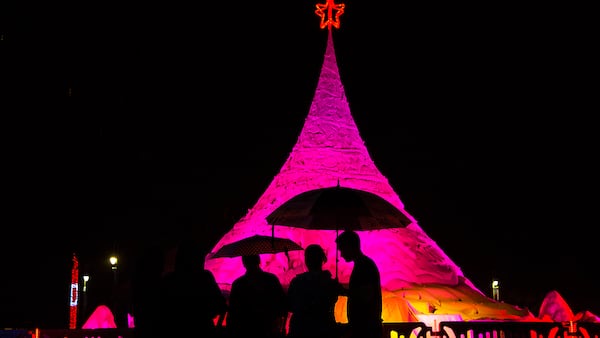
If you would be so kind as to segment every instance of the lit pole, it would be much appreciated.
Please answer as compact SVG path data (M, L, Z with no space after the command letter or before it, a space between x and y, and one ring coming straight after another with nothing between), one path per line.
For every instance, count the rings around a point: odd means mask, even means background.
M82 290L83 296L82 302L84 303L82 305L83 315L85 319L87 316L87 284L90 278L89 274L85 273L82 277L83 281L83 286Z
M118 259L116 255L114 255L109 258L109 262L111 266L111 268L113 272L113 282L115 287L117 286L118 280L117 274L118 268Z
M123 323L122 324L121 317L121 312L119 309L119 305L120 301L119 301L118 278L118 259L116 255L109 256L109 262L111 266L111 269L113 273L113 287L112 294L111 309L113 312L115 320L117 327L121 327Z
M71 272L71 278L70 299L69 306L70 304L69 315L69 329L75 329L77 325L77 313L78 309L79 289L79 261L75 253L73 253L72 260L73 260L73 264Z
M497 301L501 300L500 299L499 294L499 282L497 279L493 279L492 282L492 298Z

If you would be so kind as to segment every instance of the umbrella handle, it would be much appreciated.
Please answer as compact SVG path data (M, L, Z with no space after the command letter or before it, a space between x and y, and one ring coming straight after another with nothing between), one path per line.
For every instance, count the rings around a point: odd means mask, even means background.
M338 245L337 241L338 233L338 228L336 224L336 236L335 241L336 245L335 250L335 278L337 281L338 277L338 260L339 262L338 253Z
M274 248L275 234L275 228L274 230L275 225L273 223L272 225L272 245Z
M290 268L290 261L291 261L287 247L285 247L284 253L287 259L288 265L288 271Z

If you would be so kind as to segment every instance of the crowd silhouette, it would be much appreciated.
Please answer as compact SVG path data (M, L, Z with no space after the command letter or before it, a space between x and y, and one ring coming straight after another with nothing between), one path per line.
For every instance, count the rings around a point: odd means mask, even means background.
M204 254L198 245L193 240L183 239L177 246L173 271L163 272L165 257L164 253L158 248L153 247L144 252L138 259L132 281L132 304L134 320L134 338L169 337L199 337L215 338L220 335L214 319L227 311L227 301L219 287L212 272L204 269Z
M382 334L382 299L379 270L374 261L362 252L358 233L346 230L335 239L341 258L354 263L347 288L323 268L328 256L320 245L312 244L305 247L304 254L306 271L295 275L286 291L277 276L262 269L260 255L241 256L245 272L233 281L228 296L220 289L212 272L204 268L204 254L196 243L188 239L181 240L177 247L173 270L165 273L165 254L160 247L149 247L139 257L133 274L131 303L134 320L134 338L177 337L238 338L245 337L280 338L380 338ZM347 296L347 325L336 322L335 309L339 296Z

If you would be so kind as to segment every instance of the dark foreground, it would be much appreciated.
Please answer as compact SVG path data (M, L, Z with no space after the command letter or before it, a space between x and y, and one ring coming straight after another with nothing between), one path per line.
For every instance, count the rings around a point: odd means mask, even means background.
M417 338L428 338L432 337L451 338L483 337L522 338L600 338L600 323L576 322L508 322L486 321L473 321L469 322L440 322L438 331L420 322L384 323L384 331L381 338L400 337L410 338L412 334ZM23 329L21 330L6 330L0 331L0 338L87 338L91 337L114 338L134 338L133 329ZM226 330L222 330L222 338L227 338Z

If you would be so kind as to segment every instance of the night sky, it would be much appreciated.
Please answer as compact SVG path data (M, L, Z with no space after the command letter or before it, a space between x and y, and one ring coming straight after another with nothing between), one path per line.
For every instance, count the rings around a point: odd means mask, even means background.
M72 253L79 255L83 269L91 272L90 304L103 302L111 276L107 256L115 250L121 255L121 278L126 279L138 252L155 243L169 247L183 237L194 236L206 251L253 206L284 163L298 137L310 107L324 55L327 34L314 13L316 1L288 0L279 2L256 2L191 4L144 3L134 4L43 4L36 8L1 7L3 70L3 121L5 193L1 248L5 260L0 279L0 327L66 327L68 323L68 296ZM592 52L590 9L554 7L546 3L535 7L511 7L506 4L451 4L347 1L340 28L333 33L338 65L352 115L375 164L425 231L482 291L489 293L492 278L500 279L502 300L537 312L545 294L556 289L575 312L587 310L600 315L600 300L596 230L598 197L597 131Z

